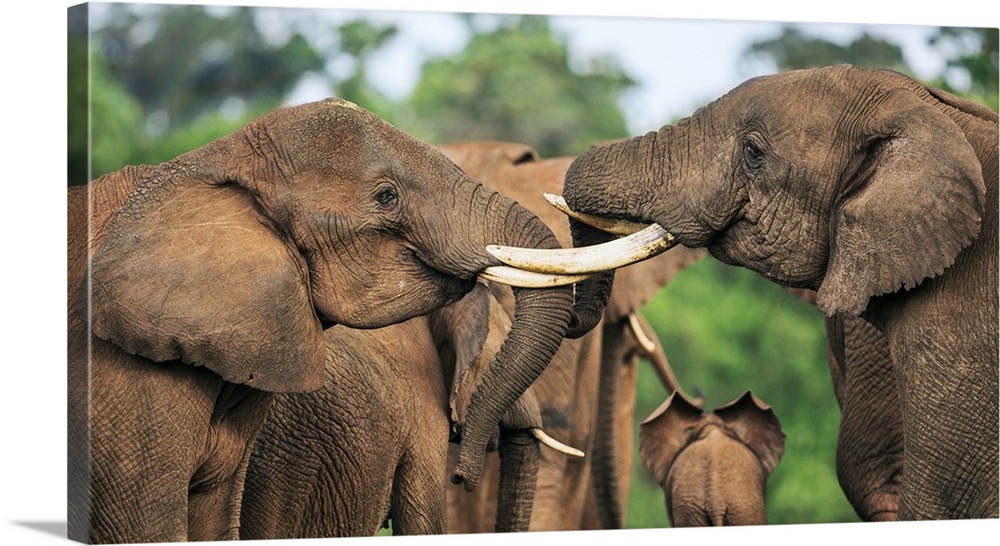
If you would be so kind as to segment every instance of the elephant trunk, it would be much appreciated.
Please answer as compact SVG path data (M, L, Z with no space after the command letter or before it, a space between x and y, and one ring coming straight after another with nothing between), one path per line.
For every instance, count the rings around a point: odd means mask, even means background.
M497 502L497 518L495 528L495 532L527 532L529 528L541 456L539 443L530 432L542 426L541 412L533 392L530 388L520 397L506 414L500 424L499 445L500 466L499 487Z
M515 310L511 328L493 363L482 376L471 398L462 435L458 465L452 478L453 483L465 483L466 490L473 490L479 481L488 444L503 416L544 370L559 347L569 325L572 305L572 287L565 286L545 289L514 288ZM488 196L490 205L486 219L502 222L499 226L486 226L486 236L496 239L486 242L538 248L558 248L559 244L552 232L535 216L516 203L496 193L483 194L480 189L475 191ZM485 254L485 245L479 249L480 254Z
M500 478L495 532L527 532L530 523L537 477L540 464L540 445L526 429L508 429L501 427L499 445L500 467Z
M650 174L643 169L648 167L650 161L636 161L640 157L656 157L656 132L642 136L593 148L575 159L566 173L563 195L569 207L575 211L602 216L621 218L622 214L610 214L610 209L617 208L629 211L630 219L642 222L651 222L642 209L652 200L649 195L640 191L641 184L635 182L650 179ZM566 337L579 337L595 327L601 321L614 281L614 270L594 276L577 284L574 308L574 321ZM614 235L570 218L570 226L574 247L592 246L614 240Z
M620 489L617 419L619 404L621 366L629 349L625 341L626 329L621 322L605 321L602 328L602 345L599 378L599 388L597 404L597 419L594 444L591 451L591 471L602 529L620 529L625 524Z

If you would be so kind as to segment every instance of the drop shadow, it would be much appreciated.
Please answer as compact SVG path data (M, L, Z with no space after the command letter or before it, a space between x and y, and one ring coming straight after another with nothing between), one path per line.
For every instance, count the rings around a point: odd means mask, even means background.
M12 521L13 524L63 539L67 538L67 521Z

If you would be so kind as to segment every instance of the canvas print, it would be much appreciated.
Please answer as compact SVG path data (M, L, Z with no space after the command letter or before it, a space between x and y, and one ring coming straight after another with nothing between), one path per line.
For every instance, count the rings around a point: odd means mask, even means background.
M495 13L282 8L192 4L92 3L69 7L68 286L68 537L101 544L584 530L998 518L997 28L761 22Z

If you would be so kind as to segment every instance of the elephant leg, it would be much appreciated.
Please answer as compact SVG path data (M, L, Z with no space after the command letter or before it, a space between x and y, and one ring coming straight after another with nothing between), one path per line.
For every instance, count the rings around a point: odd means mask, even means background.
M860 517L866 521L892 521L897 519L900 481L903 469L903 429L891 356L886 337L861 318L838 315L827 320L827 337L830 348L831 370L842 413L837 449L837 473L842 489Z
M190 477L203 445L212 403L223 381L206 370L175 363L157 364L121 353L104 342L95 339L91 371L90 436L91 473L89 486L91 509L89 541L96 543L180 542L188 540L188 489Z
M441 412L425 411L419 420L420 427L407 451L403 456L395 472L390 500L393 535L438 535L446 532L448 511L447 490L450 482L442 468L451 468L446 466L449 448L448 437L449 422Z
M938 339L970 339L983 334L962 329L965 323L956 320L950 332L936 324L934 328L913 327L887 333L895 364L902 413L905 461L900 494L899 520L993 518L998 517L997 471L998 449L998 417L996 363L986 367L976 360L975 353L958 355L945 361L926 358L919 345L907 341L917 339L933 343ZM995 338L978 343L996 344Z
M239 539L240 512L247 469L255 440L261 428L273 398L273 394L242 385L226 383L219 394L211 419L203 457L204 461L192 477L188 502L188 524L189 540L207 541L226 540Z

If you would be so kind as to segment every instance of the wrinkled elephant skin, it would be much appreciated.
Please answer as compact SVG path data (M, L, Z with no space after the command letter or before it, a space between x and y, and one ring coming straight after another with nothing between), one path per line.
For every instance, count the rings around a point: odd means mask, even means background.
M458 300L473 287L482 269L498 264L483 249L500 240L541 248L559 245L549 230L525 209L470 179L433 147L411 137L352 103L332 99L276 110L225 137L157 166L130 166L69 190L68 275L69 419L69 537L95 543L236 539L243 482L252 444L275 392L311 392L323 386L326 349L323 328L336 324L369 328L400 322ZM485 374L470 404L464 472L472 479L499 422L553 355L569 321L570 289L518 290L518 316L500 353L497 373Z

